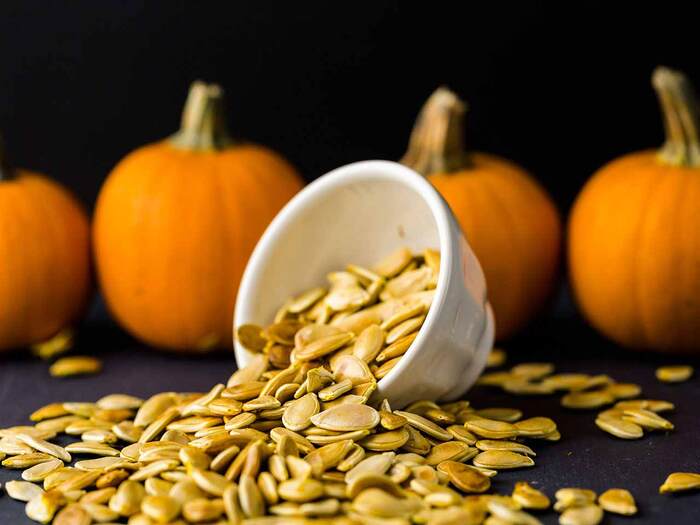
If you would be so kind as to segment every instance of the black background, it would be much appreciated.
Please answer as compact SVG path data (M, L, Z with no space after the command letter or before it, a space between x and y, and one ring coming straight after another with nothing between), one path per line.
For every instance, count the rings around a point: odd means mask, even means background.
M70 186L90 208L106 175L118 160L134 148L170 135L176 128L189 83L197 78L221 83L228 95L228 120L234 135L272 146L290 159L309 180L344 163L370 158L400 158L419 107L435 87L445 83L469 101L468 138L471 147L507 156L531 170L555 197L563 213L593 170L620 154L661 144L662 132L657 105L649 80L653 67L660 63L680 68L700 82L700 58L697 53L697 23L683 4L610 3L468 2L247 2L86 0L66 2L3 0L0 4L0 126L15 164L46 173Z

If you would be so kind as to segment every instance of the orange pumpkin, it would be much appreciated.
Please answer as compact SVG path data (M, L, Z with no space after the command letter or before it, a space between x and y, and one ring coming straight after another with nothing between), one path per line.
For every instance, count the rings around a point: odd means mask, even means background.
M691 86L681 73L659 67L653 74L652 83L658 93L668 138L659 151L649 150L626 155L604 166L590 179L576 200L570 217L568 252L572 287L581 310L593 326L618 343L629 347L663 351L700 352L700 120Z
M192 86L185 107L180 131L166 140L137 149L121 161L110 174L100 192L95 211L93 235L99 281L108 306L118 321L133 335L154 346L183 351L201 351L232 344L231 329L234 303L239 281L248 258L262 232L280 209L302 186L302 180L290 164L271 150L260 146L232 141L225 129L222 107L222 91L218 86L195 82Z
M0 351L25 346L46 340L77 319L84 310L91 290L89 234L89 222L84 210L65 188L41 175L24 170L11 168L3 162L0 150Z
M408 150L401 162L427 176L449 204L484 270L488 288L488 295L496 317L496 337L501 340L513 335L535 316L549 296L556 278L560 247L561 227L558 212L546 192L524 169L504 159L484 153L464 152L463 121L465 105L456 95L445 88L438 88L428 100L422 109L412 133Z

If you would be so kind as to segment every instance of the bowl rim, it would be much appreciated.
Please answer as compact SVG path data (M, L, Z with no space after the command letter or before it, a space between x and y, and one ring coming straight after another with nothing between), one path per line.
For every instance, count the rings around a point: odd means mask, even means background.
M377 387L389 388L410 364L416 354L424 345L425 339L446 300L454 254L452 248L451 212L446 202L433 186L420 174L408 167L393 161L381 160L367 160L353 163L334 169L307 185L286 204L269 225L259 240L250 257L243 273L236 299L233 322L235 358L238 367L245 366L252 353L240 346L235 337L235 328L244 322L252 322L249 318L257 272L273 247L293 219L310 204L339 187L363 181L389 181L399 183L408 187L426 203L437 226L440 254L440 269L434 297L423 325L408 350L386 376L377 381Z

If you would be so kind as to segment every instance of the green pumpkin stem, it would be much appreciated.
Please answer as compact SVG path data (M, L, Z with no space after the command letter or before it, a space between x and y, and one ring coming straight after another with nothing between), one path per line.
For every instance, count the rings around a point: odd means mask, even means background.
M196 81L192 83L183 111L180 130L169 138L169 142L175 147L190 150L202 151L223 149L232 145L233 143L226 126L223 105L223 91L221 87L215 84L207 84L201 81Z
M400 162L426 176L436 173L450 173L469 167L470 163L469 158L464 149L464 116L468 107L454 93L445 87L440 87L430 96L422 108L417 119L410 138L408 149Z
M11 180L15 178L14 170L7 161L4 148L4 144L1 136L0 138L0 182L5 181Z
M658 157L663 163L675 166L684 166L691 167L700 166L700 115L693 88L686 76L682 73L665 67L657 67L654 71L652 77L652 84L657 93L663 114L666 140L658 152Z

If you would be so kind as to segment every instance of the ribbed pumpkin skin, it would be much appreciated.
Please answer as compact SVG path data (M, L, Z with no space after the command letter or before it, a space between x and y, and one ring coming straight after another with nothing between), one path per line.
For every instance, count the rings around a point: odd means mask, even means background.
M239 281L248 258L260 235L279 210L303 185L293 167L274 152L259 146L237 146L218 151L191 151L175 148L165 141L138 149L122 160L110 174L98 198L94 220L93 238L99 281L108 306L120 323L132 334L154 346L186 351L193 351L211 346L230 346L234 303Z
M514 334L534 317L549 296L556 279L561 239L561 224L556 208L547 194L523 169L510 162L492 155L481 153L470 153L471 166L463 171L447 174L435 174L428 177L450 206L482 266L486 277L489 300L495 312L497 339L502 340Z
M620 344L633 348L700 352L700 168L673 166L660 163L654 150L627 155L601 168L586 185L575 203L570 217L568 253L572 286L577 300L584 314L597 329Z
M86 305L91 288L89 225L85 212L76 200L60 185L40 175L17 169L14 179L0 182L0 351L15 348L46 340L78 318Z

